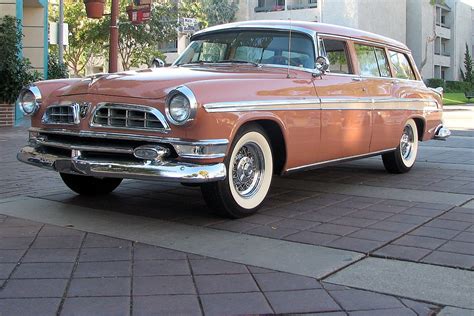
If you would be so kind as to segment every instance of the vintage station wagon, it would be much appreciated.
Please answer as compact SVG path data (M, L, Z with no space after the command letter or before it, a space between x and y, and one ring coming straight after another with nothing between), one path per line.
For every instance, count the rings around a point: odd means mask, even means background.
M191 38L191 43L171 67L97 75L81 79L58 80L39 82L23 89L19 97L19 104L25 113L31 115L32 126L29 132L29 144L20 150L17 157L20 161L59 172L66 185L77 193L88 195L111 193L125 178L171 181L200 186L205 200L219 214L235 218L243 217L255 213L265 200L274 175L281 175L353 159L381 154L386 168L391 173L405 173L413 167L417 154L419 141L448 138L450 131L442 126L442 91L427 88L421 78L408 48L402 43L367 32L326 24L289 21L252 21L212 27L197 33Z

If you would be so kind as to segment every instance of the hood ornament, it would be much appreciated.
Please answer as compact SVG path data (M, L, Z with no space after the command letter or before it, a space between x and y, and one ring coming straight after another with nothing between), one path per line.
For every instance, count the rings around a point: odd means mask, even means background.
M88 85L89 88L93 86L98 80L109 74L107 73L96 73L98 74L94 74L86 77L82 80L90 80L89 84Z

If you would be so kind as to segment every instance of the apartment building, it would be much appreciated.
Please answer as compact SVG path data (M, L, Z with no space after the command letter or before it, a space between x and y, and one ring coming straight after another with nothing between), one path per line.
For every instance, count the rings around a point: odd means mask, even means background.
M33 68L44 74L45 78L47 75L48 53L48 0L0 0L0 17L7 15L13 16L20 20L22 25L22 31L24 35L23 42L23 49L20 53L31 61Z
M400 41L407 44L413 51L414 58L424 78L442 78L448 80L460 80L460 70L463 66L463 60L466 42L470 48L474 46L474 17L472 0L437 0L433 6L429 0L236 0L239 7L236 17L236 21L253 20L289 19L321 22L334 24L356 28L380 34Z

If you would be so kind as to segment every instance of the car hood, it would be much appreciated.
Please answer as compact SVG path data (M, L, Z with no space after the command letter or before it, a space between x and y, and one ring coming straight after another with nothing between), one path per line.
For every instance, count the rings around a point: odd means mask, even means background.
M164 98L170 91L178 86L193 82L204 80L247 79L274 79L285 78L286 70L277 68L261 68L240 65L238 66L227 66L205 67L201 66L191 67L173 67L148 69L109 74L100 74L74 81L69 85L62 88L57 91L58 95L66 96L84 94L92 94L114 96L153 99Z

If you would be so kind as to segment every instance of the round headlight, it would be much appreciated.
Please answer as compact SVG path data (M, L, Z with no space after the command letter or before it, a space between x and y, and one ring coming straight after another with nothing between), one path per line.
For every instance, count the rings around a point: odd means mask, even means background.
M31 115L35 113L39 106L41 102L41 95L38 88L35 86L31 86L21 90L20 94L18 98L18 103L20 107L20 108L25 115Z
M193 120L196 113L197 103L194 95L190 89L184 86L181 86L170 92L167 98L166 107L166 111L167 117L170 122L175 125L183 125Z

